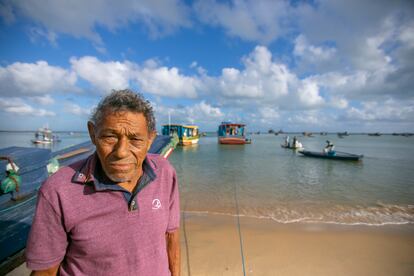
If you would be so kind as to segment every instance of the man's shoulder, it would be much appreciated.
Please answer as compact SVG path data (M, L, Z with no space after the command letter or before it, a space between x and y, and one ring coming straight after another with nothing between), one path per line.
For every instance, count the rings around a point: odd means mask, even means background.
M171 165L169 161L160 155L158 154L148 153L147 155L147 159L151 162L150 163L155 170L174 170L173 166Z
M59 192L57 193L63 192L69 188L76 185L70 185L74 184L72 180L76 173L81 169L83 164L85 163L86 159L83 159L67 166L61 167L58 171L47 178L40 188L40 190L43 194L54 193Z

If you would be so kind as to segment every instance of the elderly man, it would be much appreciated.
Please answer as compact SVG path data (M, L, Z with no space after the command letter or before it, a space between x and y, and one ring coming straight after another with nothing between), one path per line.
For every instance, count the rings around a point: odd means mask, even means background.
M89 135L96 148L96 152L87 159L61 169L47 180L40 188L36 210L26 250L27 265L36 275L180 275L179 220L179 202L178 187L175 171L168 161L157 155L147 153L155 136L155 121L152 108L142 96L129 90L114 91L100 102L88 125Z

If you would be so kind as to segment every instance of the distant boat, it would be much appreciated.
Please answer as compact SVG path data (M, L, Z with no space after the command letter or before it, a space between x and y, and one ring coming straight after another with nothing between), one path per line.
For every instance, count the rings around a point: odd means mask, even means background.
M326 132L320 132L320 135L323 136L327 136L329 134Z
M292 138L292 143L290 143L289 138L289 136L285 137L285 142L282 144L281 145L282 148L298 150L303 149L303 146L296 137L295 135L293 139Z
M380 136L382 135L378 132L374 133L368 133L368 136Z
M290 146L283 144L281 144L282 149L283 148L290 149L298 150L303 149L303 146L300 142L299 145L295 146L292 146L288 145Z
M313 137L313 134L310 132L303 132L303 134L302 132L303 136L308 137Z
M46 127L42 128L39 128L35 133L35 139L31 140L33 144L49 144L61 141L58 136L54 135L50 129Z
M349 136L349 134L346 130L345 132L338 132L337 134L339 138L343 138L345 136Z
M219 125L218 132L218 142L221 144L233 144L238 145L249 144L251 143L251 139L246 139L245 134L245 124L241 124L228 122L223 122Z
M193 145L198 143L200 137L198 129L198 126L190 125L173 124L169 124L167 125L163 125L162 128L162 134L164 135L171 136L174 134L178 135L179 141L179 145L184 146L189 145Z
M303 150L301 150L298 152L304 155L304 156L318 158L329 159L336 160L353 161L357 161L363 159L363 155L352 154L343 152L340 152L336 151L335 154L331 154L323 152L319 152Z

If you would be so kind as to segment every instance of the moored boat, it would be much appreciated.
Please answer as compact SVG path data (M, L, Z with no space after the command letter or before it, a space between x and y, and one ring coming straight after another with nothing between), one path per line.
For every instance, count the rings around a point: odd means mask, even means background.
M362 159L364 155L360 155L342 152L335 151L335 153L334 154L323 152L310 151L304 150L297 151L307 157L321 158L326 159L339 160L358 161Z
M50 129L46 127L42 128L40 128L36 131L35 135L35 139L31 140L33 144L49 144L57 142L60 142L60 140L58 136L54 135Z
M245 124L241 124L228 122L223 122L219 125L218 132L218 142L221 144L226 144L239 145L250 144L251 140L246 138L245 133L246 127L245 129Z
M177 135L179 140L178 144L182 146L191 145L197 144L199 140L200 136L198 128L198 126L192 125L170 124L166 125L162 125L162 134L168 136L172 136L175 134Z
M36 203L37 193L40 186L50 173L54 172L61 166L65 166L77 161L85 158L94 152L95 146L89 141L56 152L52 152L48 149L17 147L11 147L0 150L0 154L3 158L0 159L0 175L2 183L7 181L12 184L15 183L18 188L0 195L0 231L3 235L0 235L0 275L5 274L18 265L20 265L23 260L18 253L25 247L28 233L31 225ZM149 153L155 153L167 158L176 146L178 141L175 137L163 136L158 135L152 144ZM14 167L17 172L18 177L11 175L8 171L10 167ZM8 164L13 163L13 166Z

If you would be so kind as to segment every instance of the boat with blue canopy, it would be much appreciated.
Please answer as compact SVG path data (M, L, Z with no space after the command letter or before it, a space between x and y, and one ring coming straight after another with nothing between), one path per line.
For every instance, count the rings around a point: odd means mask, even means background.
M162 125L162 134L168 136L170 136L177 135L179 140L179 145L184 146L197 144L199 141L200 136L198 128L198 126L192 125L170 124L166 125Z
M218 142L221 144L225 144L240 145L249 144L251 143L251 139L247 139L245 135L246 131L246 125L244 124L227 122L223 122L219 125L218 130Z
M362 159L363 155L352 154L350 153L334 151L336 152L334 154L327 152L320 152L304 150L299 150L298 152L303 155L309 157L319 158L335 160L354 161L358 161Z

